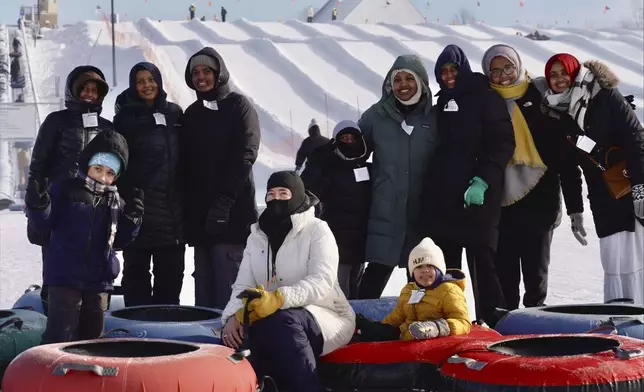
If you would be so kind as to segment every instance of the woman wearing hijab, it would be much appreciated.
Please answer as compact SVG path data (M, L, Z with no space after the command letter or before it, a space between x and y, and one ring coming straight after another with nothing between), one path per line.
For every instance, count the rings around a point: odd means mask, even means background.
M545 74L549 88L545 95L544 108L550 116L561 119L560 124L571 145L575 147L575 156L583 170L588 189L588 195L597 234L600 239L601 260L604 271L604 300L631 297L636 304L644 305L644 129L632 109L617 88L619 81L616 75L605 65L597 61L586 61L582 66L573 55L561 53L551 57L545 65Z
M249 347L252 353L251 360L258 377L269 376L275 380L279 390L298 391L319 391L321 387L316 371L316 362L319 356L327 354L350 342L355 328L355 316L338 283L338 250L333 234L325 222L315 217L313 208L318 201L312 194L306 192L301 178L292 170L273 173L267 183L266 208L251 231L236 280L232 287L232 295L222 314L222 340L228 347L237 348L243 343L243 302L236 297L245 290L255 289L261 298L253 299L248 305L251 326Z
M543 306L547 295L548 271L553 230L560 222L560 188L563 192L568 215L574 220L582 215L583 209L581 172L570 152L570 148L563 134L551 131L556 125L556 120L543 114L540 107L542 97L539 90L528 76L519 54L510 46L500 44L490 47L485 53L482 60L482 70L489 79L490 87L505 99L514 130L516 146L512 157L505 171L505 177L496 261L497 269L508 310L519 308L521 272L525 289L522 304L526 307Z
M358 122L368 149L367 156L374 152L371 177L372 189L372 200L367 227L366 253L365 258L368 263L359 287L358 298L371 299L380 297L395 267L407 267L409 252L422 238L418 230L422 202L421 195L426 180L429 161L437 146L437 132L432 104L432 96L428 84L427 71L417 56L405 55L397 58L383 81L382 98L365 112Z
M484 74L472 72L468 59L462 49L454 45L448 45L436 61L435 74L441 89L438 94L437 111L440 145L431 164L425 200L429 215L425 220L429 237L434 239L444 253L447 268L460 270L463 247L467 250L468 264L474 291L477 318L493 327L497 320L495 309L504 307L505 303L494 263L498 233L505 169L514 151L514 133L506 104L501 97L489 88L489 83Z

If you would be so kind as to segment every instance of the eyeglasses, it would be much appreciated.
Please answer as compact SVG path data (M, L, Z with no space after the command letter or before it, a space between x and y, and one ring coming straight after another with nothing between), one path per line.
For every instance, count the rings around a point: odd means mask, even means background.
M515 72L516 68L515 66L511 64L507 64L503 69L498 68L490 69L490 73L491 77L495 78L499 78L500 77L502 73L506 75L511 75Z

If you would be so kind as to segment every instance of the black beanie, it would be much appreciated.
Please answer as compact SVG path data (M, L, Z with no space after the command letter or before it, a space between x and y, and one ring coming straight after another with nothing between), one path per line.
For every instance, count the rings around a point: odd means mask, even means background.
M289 201L289 209L293 211L301 206L306 200L306 195L304 183L298 174L293 171L279 171L272 174L268 180L267 185L267 191L276 187L283 187L288 189L291 191L292 197Z

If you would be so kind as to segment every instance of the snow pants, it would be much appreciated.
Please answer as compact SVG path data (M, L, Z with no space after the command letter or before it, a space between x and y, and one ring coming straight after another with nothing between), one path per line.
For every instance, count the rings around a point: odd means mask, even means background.
M317 373L316 363L323 350L324 341L321 330L313 316L305 308L293 308L295 309L280 310L268 317L258 321L250 327L249 335L250 361L260 381L265 376L269 376L275 381L279 392L320 392L321 386ZM276 392L269 380L263 392Z
M232 292L232 286L236 279L243 256L245 245L235 244L219 244L211 246L194 246L194 264L195 270L193 276L195 280L195 305L204 307L224 309L230 299Z
M185 245L172 245L149 248L129 248L123 251L124 265L122 283L124 295L125 306L154 305L164 304L179 305L185 266ZM150 265L151 259L153 263L154 288L151 281Z
M46 329L43 335L42 344L47 344L94 339L98 338L104 330L104 313L107 309L108 301L108 292L83 291L61 286L49 286L48 294L49 305Z
M550 254L553 231L541 232L528 232L524 230L509 228L500 229L496 258L496 267L508 310L513 310L519 308L520 298L520 282L522 273L525 290L522 304L526 307L543 306L546 299L548 286L548 272L550 260Z
M619 298L632 298L635 305L644 306L644 226L637 221L635 221L635 232L623 231L600 239L600 257L604 272L604 301Z

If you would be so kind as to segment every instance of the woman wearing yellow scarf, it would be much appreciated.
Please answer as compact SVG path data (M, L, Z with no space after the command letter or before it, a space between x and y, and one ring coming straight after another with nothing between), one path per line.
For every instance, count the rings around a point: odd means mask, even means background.
M541 93L529 77L516 50L506 45L494 45L485 52L482 62L482 70L490 80L491 87L506 100L514 129L516 146L514 154L506 169L503 206L499 230L498 249L496 259L497 269L508 308L518 309L520 299L519 286L522 270L525 289L523 304L527 307L544 305L547 293L548 270L553 229L560 224L560 180L568 215L583 212L581 172L577 166L562 133L557 132L552 119L542 113L540 106L542 100Z

